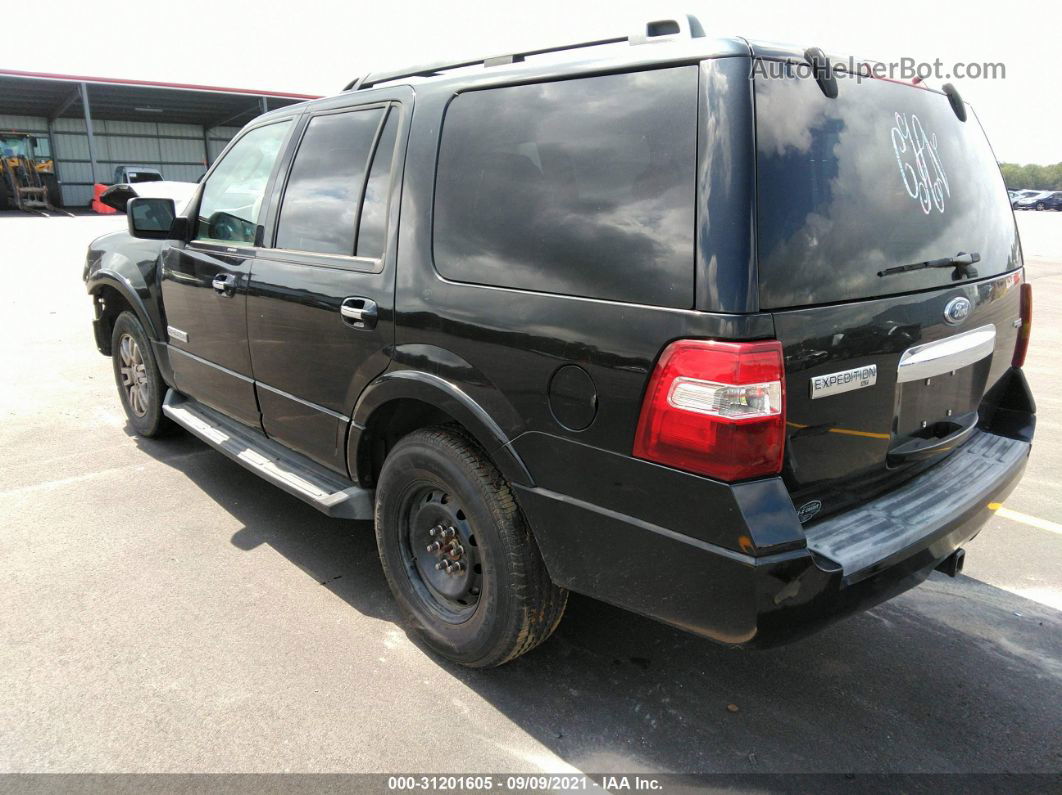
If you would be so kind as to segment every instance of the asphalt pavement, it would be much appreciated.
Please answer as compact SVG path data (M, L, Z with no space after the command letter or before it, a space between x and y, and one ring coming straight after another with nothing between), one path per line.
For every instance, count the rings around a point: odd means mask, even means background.
M589 599L574 596L559 631L547 645L501 669L473 673L442 661L415 643L403 629L378 564L371 526L329 520L185 434L158 441L135 438L125 424L108 361L95 350L81 274L87 241L124 224L124 217L0 218L0 264L6 276L0 299L0 450L0 771L71 772L616 772L1057 772L1062 770L1062 487L1062 212L1018 215L1035 299L1033 339L1026 370L1039 406L1037 440L1024 481L967 551L965 574L953 580L938 574L914 591L788 647L767 651L729 650Z

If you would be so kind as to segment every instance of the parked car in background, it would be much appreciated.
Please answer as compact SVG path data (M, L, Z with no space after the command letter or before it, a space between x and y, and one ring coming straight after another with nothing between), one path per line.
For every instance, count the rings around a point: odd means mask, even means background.
M1049 209L1050 199L1054 192L1050 191L1030 191L1020 198L1012 205L1014 209L1027 210L1040 210Z
M102 203L124 213L129 199L136 197L165 198L173 199L178 212L182 212L195 189L197 183L165 180L158 169L136 166L122 165L115 168L114 175L114 183L99 197Z
M820 50L706 37L695 19L650 22L630 37L363 76L337 96L270 111L237 134L197 187L186 213L164 198L129 199L128 230L92 242L84 270L99 351L111 358L120 399L134 433L153 437L178 424L267 481L337 519L372 520L387 581L411 628L444 657L475 668L505 663L547 639L561 619L569 591L581 592L731 646L779 644L911 588L938 569L955 576L970 541L1020 479L1034 438L1035 408L1022 368L1030 332L1031 302L1015 221L994 155L971 109L950 84L940 91L888 80L836 78Z
M173 199L178 214L182 213L195 191L197 183L189 182L165 181L146 181L133 184L123 183L114 184L105 190L100 197L102 203L119 211L125 212L129 200L136 197L159 198L166 198Z
M159 170L153 168L123 165L115 167L113 182L115 184L133 184L145 182L149 182L164 181L164 177Z
M1031 190L1027 189L1022 189L1020 190L1009 190L1008 193L1012 208L1017 209L1018 202L1028 197L1042 193L1042 191Z
M1043 192L1030 197L1025 198L1019 201L1018 205L1020 209L1032 209L1040 211L1047 210L1051 210L1062 211L1062 191L1054 191L1052 192Z

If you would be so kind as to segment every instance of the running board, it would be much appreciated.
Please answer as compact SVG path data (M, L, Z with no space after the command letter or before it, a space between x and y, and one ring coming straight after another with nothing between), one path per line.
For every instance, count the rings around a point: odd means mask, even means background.
M374 492L358 487L302 455L289 449L247 426L170 389L163 403L164 414L192 434L259 476L334 518L369 520L373 518Z

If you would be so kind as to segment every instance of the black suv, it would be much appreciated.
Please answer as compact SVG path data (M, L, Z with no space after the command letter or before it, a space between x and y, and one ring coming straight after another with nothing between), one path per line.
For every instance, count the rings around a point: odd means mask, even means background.
M823 53L705 37L695 20L654 21L636 36L361 78L336 96L264 114L241 131L209 171L184 212L165 199L131 199L128 231L102 237L91 245L84 279L95 302L97 347L110 357L131 428L149 437L178 424L272 483L337 519L374 520L382 563L397 602L431 649L470 667L502 664L543 642L560 622L569 590L587 594L723 643L768 646L904 591L938 568L955 575L968 542L1019 480L1030 450L1035 408L1022 370L1032 309L1014 219L996 162L975 115L956 93L878 79L846 79Z

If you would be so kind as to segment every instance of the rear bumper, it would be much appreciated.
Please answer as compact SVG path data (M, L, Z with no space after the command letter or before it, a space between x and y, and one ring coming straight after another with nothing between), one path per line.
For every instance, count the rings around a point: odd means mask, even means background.
M903 486L855 510L832 517L808 529L804 546L772 554L750 554L733 550L542 488L518 488L519 501L530 521L552 578L561 585L729 645L771 646L806 635L839 618L873 606L922 582L939 563L976 535L995 510L989 505L1003 501L1021 478L1031 443L980 431L978 436L937 466L932 467ZM734 492L752 537L767 523L781 521L776 499L746 499Z
M942 462L913 478L902 486L875 499L856 509L815 524L806 530L808 548L841 566L847 584L854 584L889 568L920 550L932 546L936 540L946 538L968 526L978 527L991 516L990 503L1002 501L1019 479L1031 447L1029 442L1004 437L978 430L968 442Z

